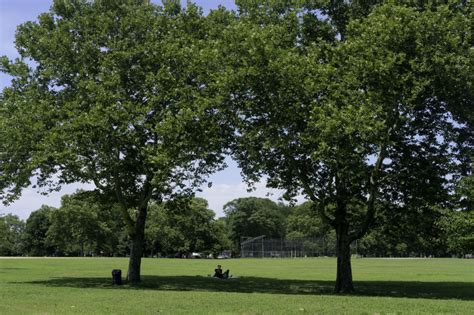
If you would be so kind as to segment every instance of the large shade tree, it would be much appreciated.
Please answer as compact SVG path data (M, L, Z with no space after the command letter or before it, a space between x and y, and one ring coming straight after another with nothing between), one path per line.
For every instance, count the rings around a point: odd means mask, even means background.
M284 238L286 230L286 219L289 213L288 207L282 204L278 204L267 198L249 197L232 200L225 204L223 208L225 215L225 220L228 228L229 236L237 248L240 248L241 237L256 237L264 235L268 238Z
M20 217L10 214L5 215L0 215L0 256L14 256L21 255L22 247L22 239L21 239L24 228L25 223L18 218Z
M220 80L232 118L230 122L236 129L235 156L249 181L255 181L265 175L269 186L288 190L288 197L302 193L314 203L312 213L334 228L337 236L337 267L336 292L353 292L350 244L365 235L372 223L377 209L388 204L395 209L409 205L422 218L425 207L445 203L452 191L454 182L462 175L471 172L474 90L473 12L468 3L419 1L412 5L392 1L379 5L374 1L300 1L298 6L287 2L263 1L238 1L240 9L235 23L227 28L223 34L222 55L228 65Z
M90 1L82 0L56 0L48 12L40 15L37 20L20 25L16 34L16 47L21 57L13 62L2 56L0 70L14 77L10 87L4 89L0 97L0 197L7 203L19 197L23 188L28 187L34 177L44 193L60 188L62 184L76 182L93 182L98 190L121 204L127 231L131 240L131 248L128 278L132 283L140 281L140 268L148 203L151 198L159 202L180 193L185 193L202 184L207 175L221 167L223 160L221 153L225 130L219 113L214 108L214 90L209 82L216 53L208 44L217 24L208 22L198 7L189 4L184 10L177 1L165 1L162 7L145 0Z
M150 251L152 255L157 252L167 256L186 255L192 252L203 252L207 254L217 254L221 251L228 248L226 246L229 242L226 237L224 228L220 222L214 219L215 214L212 210L208 209L208 204L206 200L201 198L178 198L163 204L157 205L153 203L150 206L150 217L147 223L146 235L147 243L147 247Z
M47 233L51 224L51 213L57 209L44 205L37 210L32 212L26 221L22 239L23 254L31 256L49 256L55 254L55 248L47 241Z
M64 195L61 199L61 205L58 209L52 210L50 218L51 224L47 232L47 240L49 244L54 245L59 252L66 255L109 255L113 254L113 249L118 245L118 237L122 228L123 230L123 224L120 219L120 211L118 205L110 205L99 197L96 192L80 190L70 195Z

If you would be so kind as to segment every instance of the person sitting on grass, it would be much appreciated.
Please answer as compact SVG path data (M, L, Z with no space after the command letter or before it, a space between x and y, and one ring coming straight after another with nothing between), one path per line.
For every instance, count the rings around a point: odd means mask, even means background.
M221 267L221 265L217 265L217 268L215 270L215 274L212 276L214 277L222 279L228 279L229 277L229 270L226 270L224 273Z

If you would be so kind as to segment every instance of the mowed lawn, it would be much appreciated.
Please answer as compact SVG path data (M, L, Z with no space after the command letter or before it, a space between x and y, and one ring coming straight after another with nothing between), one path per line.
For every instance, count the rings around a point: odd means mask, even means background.
M352 295L336 295L332 293L335 277L335 258L194 260L174 259L144 259L142 263L143 284L133 287L128 285L116 286L111 285L111 270L117 268L126 273L128 260L124 258L0 258L0 314L183 314L319 314L440 313L474 314L474 260L448 259L353 259L353 276L357 292ZM208 278L218 262L231 270L231 274L240 278L226 281Z

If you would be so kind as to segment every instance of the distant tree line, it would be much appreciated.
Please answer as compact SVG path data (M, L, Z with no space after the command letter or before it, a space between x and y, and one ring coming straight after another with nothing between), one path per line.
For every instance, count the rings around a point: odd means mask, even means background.
M324 253L335 253L336 236L333 230L318 217L314 216L311 202L290 206L263 198L249 197L232 200L224 206L224 217L217 219L204 198L180 198L160 204L151 201L149 216L146 226L144 252L147 257L186 257L195 251L207 256L217 257L221 252L230 250L237 257L240 253L240 243L243 238L262 236L278 239L297 240L323 238L328 247ZM91 191L79 191L74 194L63 196L60 208L44 206L30 214L26 221L22 221L17 215L9 214L0 216L0 256L127 256L130 252L128 235L124 231L120 208ZM474 213L471 208L452 210L436 207L419 209L421 216L413 217L413 209L379 209L374 229L354 245L351 252L364 256L386 257L431 256L441 257L452 256L462 257L474 253Z

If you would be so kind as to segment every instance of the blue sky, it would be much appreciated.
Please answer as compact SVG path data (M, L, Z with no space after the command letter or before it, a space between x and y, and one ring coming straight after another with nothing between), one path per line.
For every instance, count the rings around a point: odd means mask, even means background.
M263 182L256 184L256 190L251 193L247 193L247 186L243 183L240 175L240 171L235 162L230 159L226 159L229 167L224 170L213 175L209 180L214 183L211 188L203 187L201 192L196 195L207 199L210 207L219 216L223 215L222 208L225 203L233 199L241 197L250 196L267 197L274 200L278 200L281 196L282 192L278 190L265 188L265 184ZM52 1L48 0L0 0L0 55L5 55L12 59L18 57L14 44L14 38L16 26L27 21L35 20L39 14L48 11ZM43 196L37 193L36 190L28 188L24 190L22 196L19 200L7 207L0 206L0 214L12 213L25 220L32 211L36 210L43 204L50 205L56 207L60 206L60 199L62 195L72 193L79 188L89 189L93 189L94 185L84 185L74 184L65 186L60 192L51 194L48 196ZM235 9L234 1L230 0L199 0L194 1L201 6L206 11L215 8L219 5L223 5L231 9ZM0 89L9 85L9 78L0 72Z

